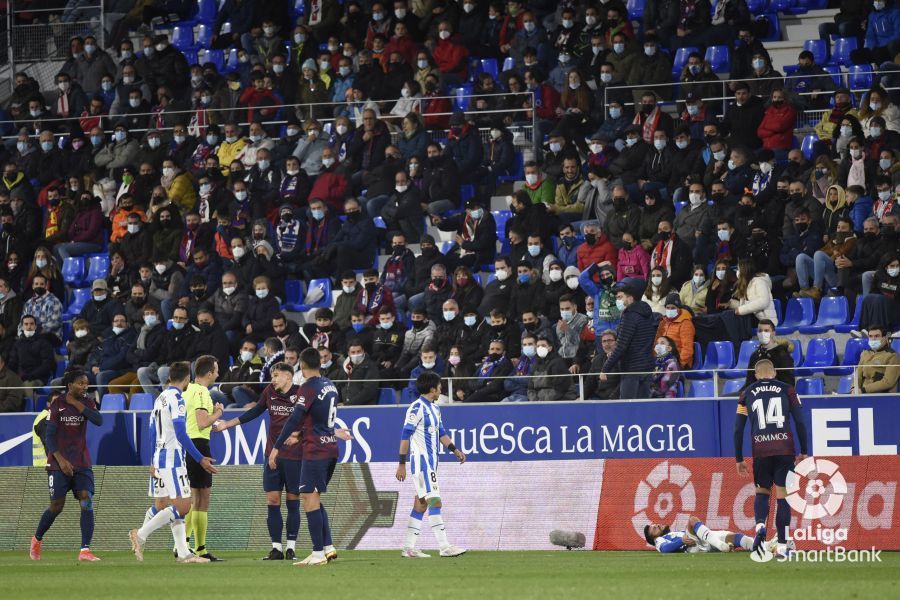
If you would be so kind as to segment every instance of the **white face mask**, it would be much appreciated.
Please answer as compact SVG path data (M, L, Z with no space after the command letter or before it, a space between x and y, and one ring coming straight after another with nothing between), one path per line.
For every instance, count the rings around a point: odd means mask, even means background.
M245 255L246 251L244 247L240 246L232 248L232 253L235 259L239 259L243 257Z
M599 154L603 150L603 146L600 144L591 144L589 147L590 151L595 154Z
M773 169L773 165L767 162L763 162L759 164L760 171L765 175L771 173Z
M699 287L700 286L705 282L705 277L701 275L696 275L692 277L692 281L694 285Z
M722 161L725 159L726 155L724 151L713 152L713 158L717 161Z
M497 140L501 138L502 134L502 132L498 129L491 129L490 134L492 139Z
M538 179L538 175L533 173L529 173L525 175L525 177L526 182L530 185L534 185L537 183Z
M346 294L350 294L354 292L355 288L351 286L342 286L342 292Z
M428 61L426 60L421 59L417 61L417 65L419 69L426 69L428 66Z
M251 351L241 351L240 356L242 362L246 362L251 361L254 355L255 354Z
M654 142L654 146L657 150L661 151L665 148L667 144L667 140L655 139Z
M357 354L353 355L350 355L349 358L352 364L355 365L359 365L364 359L364 354Z
M155 270L156 270L158 274L163 274L166 270L166 265L162 264L158 264L156 265L155 266Z
M173 177L175 173L174 168L162 168L163 176L169 178Z
M843 137L849 137L852 135L853 131L851 126L841 126L840 129L840 135Z
M725 279L727 272L728 271L722 270L718 270L715 272L716 278L720 281Z
M752 61L752 65L754 69L758 70L762 70L765 66L765 61L762 59L756 59Z
M661 285L662 281L662 277L660 276L654 276L652 277L651 278L651 283L655 286L657 287Z
M770 343L771 339L771 332L767 331L759 331L757 335L759 341L762 345L766 345Z
M323 166L327 169L328 168L329 168L334 164L335 160L334 158L323 158L322 161Z
M265 299L268 295L269 292L268 289L257 289L255 293L258 299Z
M26 338L30 338L34 336L36 332L35 330L23 330L23 334Z
M679 311L676 307L676 309L665 309L665 316L670 319L673 319L677 317L679 313Z
M597 17L593 15L586 15L585 18L585 23L589 26L593 26L595 25L597 21Z
M395 188L396 192L401 194L408 190L408 186L406 185L396 185Z
M102 295L97 295L93 296L94 301L101 302L105 301L107 297L107 294L100 294Z
M551 152L556 153L560 152L562 148L562 144L561 144L557 142L554 142L549 144L549 148Z
M678 149L682 150L688 147L690 141L686 140L676 140L675 144Z
M113 325L112 330L115 335L118 335L125 331L125 327L118 327L114 326Z
M689 201L692 206L697 206L701 204L702 200L702 195L699 193L689 193Z
M539 358L546 358L548 355L550 350L548 347L542 346L541 347L537 347L536 352Z
M862 150L857 148L858 149L852 149L850 150L850 154L853 159L858 160L862 155Z
M509 274L508 270L503 269L499 269L495 271L495 273L496 279L500 281L504 281L508 278Z
M600 75L601 82L605 83L609 83L612 81L613 77L611 73L603 72Z
M127 228L128 233L135 234L139 232L141 227L137 224L129 224L128 223Z
M445 40L449 38L451 34L449 30L440 30L439 35L440 39Z
M668 352L668 347L664 344L656 344L655 347L656 356L661 357L665 356Z
M655 55L657 51L657 50L656 46L646 46L645 45L644 50L646 56L651 57Z
M225 295L228 296L232 295L236 290L236 287L232 286L227 286L229 287L223 287L222 290Z
M891 277L897 277L900 272L900 267L890 267L886 269L887 274Z
M75 333L75 337L79 339L84 337L88 334L88 330L82 329L80 330L76 330Z
M553 269L549 271L549 279L554 282L560 281L563 276L563 272L558 269Z
M345 135L348 129L346 125L336 125L336 130L339 135Z
M423 360L422 364L423 368L429 370L434 368L436 363L434 361L424 362Z

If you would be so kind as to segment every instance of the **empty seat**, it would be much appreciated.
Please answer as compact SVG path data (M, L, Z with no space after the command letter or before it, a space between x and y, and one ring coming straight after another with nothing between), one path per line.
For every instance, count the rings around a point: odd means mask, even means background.
M716 45L707 47L705 55L705 59L715 73L726 73L730 71L730 48L726 45Z
M734 351L733 344L729 341L713 341L708 344L705 357L703 368L711 370L724 370L734 368Z
M814 144L819 141L818 134L811 133L806 135L803 139L801 143L801 150L807 160L811 160L814 148Z
M853 384L853 375L847 375L839 379L837 390L837 394L850 394Z
M814 56L814 64L821 65L826 63L828 59L828 41L820 39L812 39L804 41L803 49L812 52Z
M380 405L393 405L397 403L395 392L392 388L379 388L379 392L377 404Z
M814 338L809 341L806 352L805 358L798 374L807 375L817 372L822 372L824 369L835 366L836 356L836 346L833 338Z
M645 4L645 0L627 0L626 6L628 13L628 18L633 21L641 21L643 16Z
M460 194L461 206L464 206L467 201L471 199L475 196L475 186L471 184L464 184L460 186Z
M826 332L835 326L846 323L849 313L847 298L843 296L831 296L821 298L817 319L813 325L800 327L799 332L805 334L817 334Z
M496 232L499 239L505 239L505 229L507 221L511 218L512 214L511 210L500 210L498 211L492 211L496 226Z
M831 64L848 66L852 64L850 57L851 52L858 48L858 40L854 37L840 37L835 39L832 47Z
M62 273L63 281L71 286L77 286L84 282L85 270L85 257L77 256L75 257L68 257L63 260Z
M780 20L776 12L767 12L763 15L756 16L756 22L759 22L765 18L768 22L768 30L766 34L761 36L757 36L760 41L767 42L780 41L781 37Z
M198 14L197 17L200 22L207 24L212 24L215 20L218 10L218 0L199 0Z
M211 42L211 38L213 34L213 30L212 26L201 22L197 29L196 36L196 45L201 48L207 48Z
M848 87L852 90L866 90L872 87L874 81L872 65L850 65L848 68Z
M480 60L480 64L479 68L481 73L486 73L490 75L496 81L498 80L499 72L499 67L498 62L496 58L484 58Z
M70 318L80 313L85 304L91 299L91 292L90 288L76 288L72 290L72 296L66 309L63 316Z
M676 216L687 206L687 202L685 201L679 201L674 203L675 212Z
M693 363L689 372L685 373L686 379L693 380L708 379L712 377L712 373L708 371L702 371L703 359L704 359L702 349L700 343L695 341L694 344ZM614 326L609 328L615 329Z
M727 379L742 379L746 377L746 369L748 368L750 357L759 345L759 340L746 340L741 343L737 363L734 370L727 370L719 375Z
M100 408L103 411L123 411L126 407L124 394L105 394L102 398Z
M724 383L722 394L726 396L739 394L744 384L744 381L740 379L732 379L730 380L726 380Z
M416 392L407 387L402 390L401 396L400 403L406 405L410 404L418 398Z
M192 48L194 43L192 26L180 24L174 27L171 34L171 40L172 46L181 51L182 51Z
M302 303L304 287L304 282L300 280L285 280L285 298L284 303L287 308L293 305L298 305Z
M799 367L802 363L803 357L801 341L795 338L787 340L792 345L791 352L792 360L795 367Z
M35 403L33 397L25 397L23 400L23 405L22 412L29 413L37 412L34 406Z
M472 88L471 84L454 88L452 88L450 94L453 98L453 109L456 111L461 111L465 112L468 109L471 98Z
M767 8L767 0L747 0L746 4L751 14L755 15L759 15L765 12Z
M96 279L106 279L109 273L110 259L108 254L94 254L88 256L88 267L87 274L85 278L85 282L92 282Z
M784 322L779 325L776 329L776 333L781 334L785 334L792 333L801 327L812 325L814 318L814 304L812 298L791 298L788 302L786 309Z
M515 69L515 59L512 57L505 57L503 65L503 71L509 71Z
M777 12L784 12L794 7L796 0L770 0L768 8L768 12L774 13Z
M143 393L135 393L130 397L129 409L134 411L143 410L152 410L154 405L155 400L153 394Z
M201 65L208 63L214 64L219 72L223 71L225 66L224 51L220 49L213 50L206 50L199 55L198 59Z
M838 325L834 327L835 332L840 333L849 333L853 330L858 328L862 304L864 296L861 294L857 296L853 315L847 323Z
M843 76L839 65L823 65L823 70L830 74L836 86L841 87L844 85Z
M894 351L898 353L900 353L900 339L896 339L891 342L891 346Z
M820 378L810 377L805 377L797 379L795 387L798 395L820 395L824 394L824 380Z
M232 71L238 68L239 64L238 51L236 48L230 48L225 59L225 70Z
M322 278L320 279L313 279L309 282L304 295L299 304L295 304L291 305L290 309L302 312L320 308L329 308L331 304L331 278ZM313 302L309 302L311 293L319 297Z
M517 151L515 154L515 167L513 173L510 175L502 175L497 177L497 182L500 183L520 181L524 179L524 157L522 152Z
M689 398L712 398L716 397L714 381L710 379L706 379L704 380L696 380L691 383L687 396Z
M847 342L844 348L844 354L839 367L830 368L825 370L826 375L835 376L843 376L852 374L855 366L858 365L861 354L863 351L868 349L868 340L860 338L850 338Z

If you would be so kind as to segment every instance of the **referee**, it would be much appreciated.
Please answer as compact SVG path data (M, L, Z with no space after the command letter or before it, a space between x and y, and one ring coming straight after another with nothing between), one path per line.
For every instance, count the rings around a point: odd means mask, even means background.
M211 355L202 355L195 362L195 375L194 382L189 384L183 395L187 409L186 420L186 428L188 435L203 456L210 456L210 433L212 424L222 416L224 407L220 404L213 404L208 388L215 383L219 373L217 359ZM196 554L212 561L221 561L206 550L206 538L208 523L208 512L212 475L189 455L186 459L188 477L190 481L192 508L186 519L186 534L189 539L193 530Z

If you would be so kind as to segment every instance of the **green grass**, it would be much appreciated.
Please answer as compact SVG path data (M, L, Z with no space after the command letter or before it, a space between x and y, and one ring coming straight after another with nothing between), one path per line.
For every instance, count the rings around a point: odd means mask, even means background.
M39 563L28 560L27 552L0 552L0 589L4 598L100 598L174 600L240 598L349 598L363 600L378 598L442 598L490 600L496 598L600 598L613 593L626 598L758 598L762 593L816 600L852 598L900 598L900 553L882 553L880 564L756 564L744 552L727 555L661 555L650 552L472 552L454 559L404 560L395 552L343 551L338 562L315 568L293 567L289 562L265 563L258 560L263 553L222 552L227 562L203 565L176 565L170 553L150 552L141 565L127 552L99 552L102 563L76 563L74 552L50 551Z

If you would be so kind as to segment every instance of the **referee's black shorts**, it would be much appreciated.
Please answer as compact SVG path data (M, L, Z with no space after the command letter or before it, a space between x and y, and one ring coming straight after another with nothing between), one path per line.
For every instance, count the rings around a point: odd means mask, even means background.
M186 457L186 466L191 488L198 489L210 488L212 484L212 474L208 472L188 454ZM194 438L192 440L197 448L203 456L211 456L209 440L201 438Z

